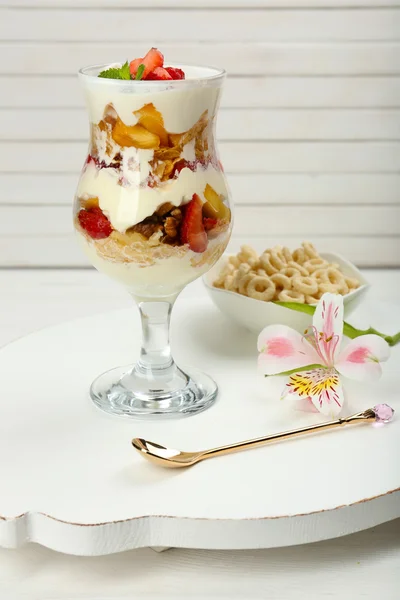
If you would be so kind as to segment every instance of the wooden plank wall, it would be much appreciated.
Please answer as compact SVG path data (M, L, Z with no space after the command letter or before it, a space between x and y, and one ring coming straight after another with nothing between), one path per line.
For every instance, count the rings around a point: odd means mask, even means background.
M80 168L86 155L88 126L76 74L77 68L90 63L111 62L142 54L151 44L160 47L169 61L222 65L229 71L218 124L220 150L237 208L233 246L249 240L260 249L272 243L298 244L302 239L311 239L322 249L338 251L364 266L400 266L400 0L4 0L0 0L0 41L3 57L0 67L0 267L29 266L82 266L88 264L74 241L71 220L71 204Z

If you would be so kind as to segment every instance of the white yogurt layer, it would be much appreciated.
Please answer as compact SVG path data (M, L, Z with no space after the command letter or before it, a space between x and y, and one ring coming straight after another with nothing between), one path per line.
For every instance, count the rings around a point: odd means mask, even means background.
M176 257L172 256L158 260L155 265L144 267L132 262L126 263L116 262L102 258L96 251L95 244L87 240L84 235L78 234L82 247L91 264L97 269L126 287L137 296L150 297L176 295L189 283L202 275L209 270L210 265L206 263L196 267L191 264L192 257L198 259L200 255L188 250L183 257ZM212 249L216 244L221 244L221 240L211 240L207 249ZM224 247L220 247L222 255Z
M170 133L180 133L186 131L195 124L206 109L210 118L214 116L218 106L220 94L220 87L207 86L207 87L196 86L192 88L163 90L151 92L149 87L143 81L143 93L139 91L137 86L130 86L128 81L123 89L111 85L99 84L95 80L85 86L85 94L91 122L96 124L103 119L104 110L107 105L112 103L122 121L127 125L133 125L137 123L137 118L133 113L149 103L153 103L156 109L161 112L166 130ZM106 82L103 78L100 82Z
M128 170L122 174L113 168L98 169L92 161L86 167L80 179L77 193L78 197L98 197L100 207L109 219L114 229L122 232L152 215L162 204L169 202L175 206L179 206L189 201L195 192L201 195L207 183L215 189L218 194L228 195L224 176L222 172L217 170L210 164L206 169L200 168L194 171L184 167L176 179L169 180L153 188L149 187L139 187L144 175L148 176L148 161L152 156L152 151L140 150L140 163L135 170ZM124 161L130 149L125 149L123 155ZM124 179L122 186L121 175Z

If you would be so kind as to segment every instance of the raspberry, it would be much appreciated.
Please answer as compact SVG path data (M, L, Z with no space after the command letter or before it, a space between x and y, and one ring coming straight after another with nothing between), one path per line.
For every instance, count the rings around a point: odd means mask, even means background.
M170 67L165 67L165 69L169 74L173 80L178 80L185 79L185 75L184 71L178 68Z
M82 209L78 214L78 219L81 227L94 239L100 239L109 237L113 230L110 222L99 207L94 207L87 210Z

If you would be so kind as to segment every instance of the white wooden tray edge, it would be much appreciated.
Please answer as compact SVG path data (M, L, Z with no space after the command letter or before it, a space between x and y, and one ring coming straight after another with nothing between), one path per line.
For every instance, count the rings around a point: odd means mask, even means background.
M100 556L142 547L163 548L182 548L220 550L271 548L315 542L351 534L400 517L400 488L375 498L368 499L351 505L304 515L295 515L289 518L231 519L199 519L162 516L145 516L126 520L96 524L81 524L62 521L39 512L28 512L17 517L8 519L0 516L0 546L6 548L17 548L29 542L34 542L62 553L84 556Z

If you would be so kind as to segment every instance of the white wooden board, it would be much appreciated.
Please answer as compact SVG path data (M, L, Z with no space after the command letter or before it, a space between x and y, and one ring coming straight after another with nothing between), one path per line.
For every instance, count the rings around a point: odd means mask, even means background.
M197 39L201 42L231 42L237 40L244 42L282 42L391 41L400 40L400 11L396 9L352 9L329 11L317 9L305 9L286 11L278 10L239 10L232 8L227 19L226 11L214 7L212 14L203 8L191 10L172 10L161 8L155 14L153 9L139 11L136 19L127 18L126 10L105 11L97 8L79 10L79 29L76 22L76 13L68 8L56 10L37 7L21 9L8 9L5 19L0 20L0 38L4 41L36 41L41 30L40 40L48 42L82 42L82 27L85 31L86 41L103 43L126 41L131 44L133 35L136 44L149 41L149 31L157 42L189 42L193 40L194 28L198 34ZM44 22L49 23L49 27L41 29Z
M218 44L214 42L200 45L196 43L185 42L181 43L166 43L162 45L164 53L172 63L205 64L220 64L232 75L266 75L270 76L291 75L306 75L323 76L346 75L400 75L400 45L397 41L378 44L370 42L350 43L281 43L249 42L245 44L232 42ZM116 42L107 44L78 42L71 44L45 43L25 43L4 42L2 46L9 59L0 63L0 74L17 74L22 75L28 72L35 75L46 74L56 75L77 72L83 65L107 63L124 60L132 54L132 42L120 43Z
M399 0L151 0L152 7L185 8L230 8L234 7L250 9L259 7L266 8L302 8L317 7L321 8L354 7L370 7L375 8L382 7L400 6ZM138 8L148 8L149 4L147 0L33 0L41 7L63 8L70 7L101 7L107 9L125 7L137 9ZM33 4L28 0L0 0L0 6L9 7L13 7L17 6L25 8L30 8Z
M400 516L399 488L400 474L398 463L386 459L399 453L399 420L384 428L366 426L333 432L217 459L177 473L149 465L130 448L130 437L141 436L177 447L192 449L216 445L320 421L319 415L293 412L276 400L279 382L270 387L255 374L256 353L254 336L228 324L210 303L190 301L178 304L174 318L173 341L177 356L206 369L220 384L220 398L212 409L192 418L168 422L146 423L112 418L96 411L87 398L87 388L94 375L112 365L129 361L138 349L138 320L131 310L93 317L45 330L20 340L0 351L0 367L3 392L10 401L0 404L0 480L7 483L0 497L0 544L11 548L31 540L63 552L88 555L105 554L147 545L207 548L260 548L305 543L353 532ZM375 404L384 390L385 400L399 409L396 380L400 355L397 348L381 382L373 387L348 384L347 414ZM365 312L375 325L389 330L400 326L397 312L377 307L375 313ZM21 363L24 367L24 378L20 377Z

